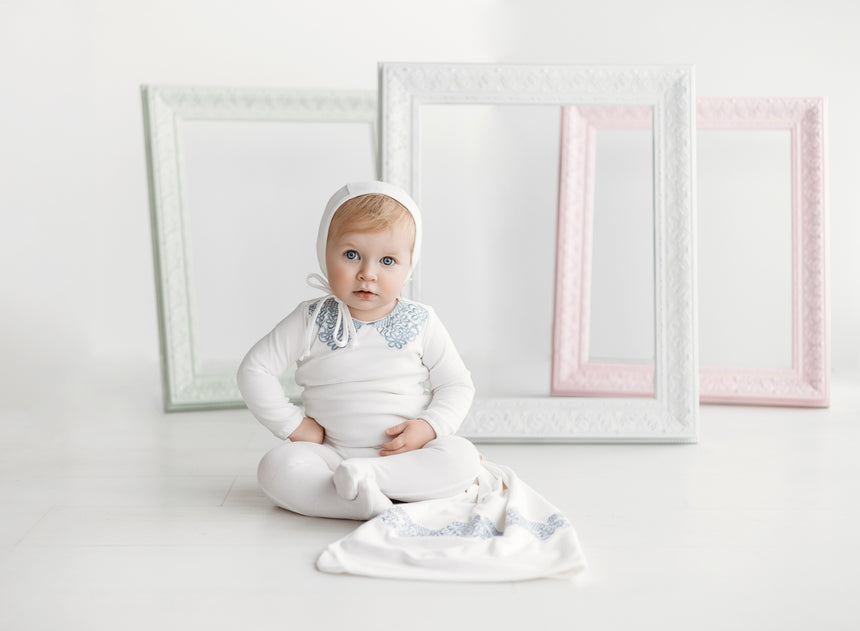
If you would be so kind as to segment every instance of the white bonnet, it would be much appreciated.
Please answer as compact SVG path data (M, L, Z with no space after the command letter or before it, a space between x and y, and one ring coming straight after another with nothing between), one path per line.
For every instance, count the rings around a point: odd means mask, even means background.
M336 211L348 200L367 194L381 194L396 200L408 210L415 222L415 237L412 255L412 268L413 270L420 256L422 235L422 224L420 211L416 203L406 191L394 185L379 181L362 181L348 184L336 191L327 204L319 227L317 243L317 256L323 275L327 277L326 256L326 246L330 223Z

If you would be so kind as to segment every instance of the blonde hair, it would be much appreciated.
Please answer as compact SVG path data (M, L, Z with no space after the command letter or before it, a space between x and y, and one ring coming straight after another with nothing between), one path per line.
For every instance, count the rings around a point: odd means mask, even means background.
M327 242L337 238L348 231L357 232L376 232L386 230L405 222L411 227L413 249L415 240L415 223L411 214L404 206L394 199L382 194L371 193L355 197L344 202L333 215L328 229Z

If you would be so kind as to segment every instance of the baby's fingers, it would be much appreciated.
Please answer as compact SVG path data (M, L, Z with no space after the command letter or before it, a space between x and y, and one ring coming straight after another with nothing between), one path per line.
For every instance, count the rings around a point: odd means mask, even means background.
M402 434L393 440L382 444L382 451L380 451L380 455L393 455L406 452L411 450L405 438Z
M392 451L400 448L405 445L405 440L402 433L391 440L387 442L385 442L381 445L384 450Z
M392 427L385 430L385 433L389 436L395 436L402 433L406 429L407 425L405 422Z

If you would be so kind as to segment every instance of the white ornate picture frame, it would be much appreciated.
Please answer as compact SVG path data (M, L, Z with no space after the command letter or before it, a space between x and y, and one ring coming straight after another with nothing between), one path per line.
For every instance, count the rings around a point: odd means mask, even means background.
M827 250L827 190L825 104L823 98L701 98L697 100L697 126L699 130L783 130L791 133L792 309L791 367L785 369L700 366L700 401L706 403L719 403L821 407L829 405L830 345L828 319L829 304ZM590 227L593 199L588 193L594 181L593 147L581 141L596 129L644 129L650 124L648 108L599 107L595 108L566 108L563 115L562 171L566 182L575 184L559 200L559 222L568 232L568 248L561 249L557 280L558 304L574 304L576 316L558 321L553 364L572 367L567 371L554 371L553 392L565 394L651 396L653 368L650 364L589 361L588 348L589 291L588 282ZM563 275L563 269L578 265L584 270L582 276Z
M693 186L694 178L694 92L692 68L679 66L643 67L533 66L529 65L381 63L380 68L380 144L382 179L406 188L421 204L420 119L422 104L587 105L617 104L649 106L654 111L654 160L656 285L655 333L656 367L654 396L649 398L511 397L484 398L479 394L459 433L480 441L646 442L696 442L698 429L698 388L695 334ZM559 318L578 317L578 305L572 302L556 311ZM420 299L420 283L415 286L412 297ZM490 216L492 209L475 209Z
M305 90L274 88L230 88L189 86L160 86L146 85L142 90L159 329L164 406L167 411L244 407L236 382L235 374L240 357L233 369L213 372L202 365L196 328L198 319L191 269L193 265L187 201L181 124L186 121L274 121L356 123L367 125L368 156L374 164L368 165L368 172L378 173L376 93L363 91ZM301 392L288 375L283 381L287 394L297 399ZM260 337L267 331L261 330L256 333ZM320 209L326 199L320 198Z

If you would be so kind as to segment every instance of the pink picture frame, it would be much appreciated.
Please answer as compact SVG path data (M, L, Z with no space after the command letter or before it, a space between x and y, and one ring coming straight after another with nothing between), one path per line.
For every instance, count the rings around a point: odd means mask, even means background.
M828 407L830 365L826 137L826 104L824 98L698 98L697 103L697 129L760 130L788 130L791 138L792 262L792 334L791 367L783 369L700 366L700 402L707 403ZM594 205L595 136L598 130L649 129L653 123L651 107L635 106L584 106L563 108L551 394L555 396L611 396L653 397L654 369L651 363L610 362L590 360L588 347L589 333L592 216Z

